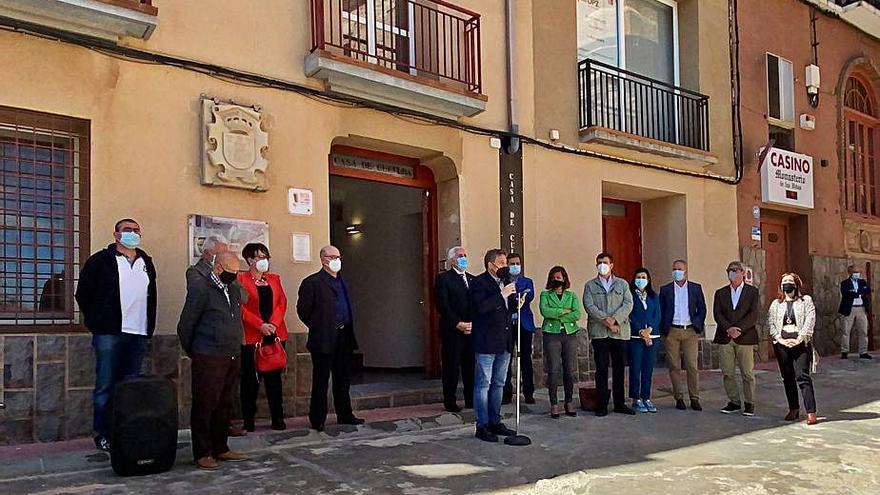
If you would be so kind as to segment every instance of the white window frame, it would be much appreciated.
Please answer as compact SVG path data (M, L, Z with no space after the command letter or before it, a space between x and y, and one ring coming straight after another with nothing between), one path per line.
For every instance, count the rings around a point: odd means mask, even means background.
M785 62L791 66L791 80L786 82L790 90L790 102L784 102L782 89L783 81L779 80L779 88L780 92L779 96L780 106L780 118L770 117L770 89L769 84L766 88L766 99L767 119L769 123L775 126L787 129L794 129L796 126L796 108L794 86L795 77L794 70L794 65L792 61L786 58L771 52L765 52L764 60L765 70L764 79L765 83L769 83L769 56L775 57L780 63ZM790 103L791 111L791 120L786 120L784 113L785 105Z
M389 33L406 38L408 43L408 47L410 54L410 73L416 76L415 45L415 41L414 37L410 35L413 31L414 6L410 3L408 5L408 25L406 30L386 24L376 18L376 7L375 0L366 0L366 19L357 13L350 13L346 11L341 11L342 19L363 25L366 29L369 59L370 63L376 64L379 61L375 58L377 46L376 30L368 28L373 25L376 29Z
M673 85L679 86L680 82L679 57L679 30L678 5L676 0L652 0L668 6L672 8L673 42ZM627 0L618 0L617 5L618 63L621 69L628 70L626 63L626 50L624 18L623 14Z

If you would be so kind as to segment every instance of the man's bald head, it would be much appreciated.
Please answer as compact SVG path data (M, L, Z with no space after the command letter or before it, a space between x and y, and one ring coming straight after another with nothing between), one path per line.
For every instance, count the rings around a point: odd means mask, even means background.
M225 270L226 271L235 273L239 271L240 267L240 261L237 255L235 253L227 252L218 253L215 260L215 272L219 273Z

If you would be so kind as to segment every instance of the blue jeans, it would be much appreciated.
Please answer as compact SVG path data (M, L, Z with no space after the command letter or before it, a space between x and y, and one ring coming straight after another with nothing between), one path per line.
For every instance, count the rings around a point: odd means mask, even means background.
M96 371L95 388L93 393L94 429L98 436L109 436L111 419L110 401L113 389L117 382L126 377L139 374L141 370L142 363L146 350L148 338L141 336L121 333L106 335L93 335L92 344L95 351L96 360L95 373Z
M505 352L498 354L475 354L474 407L477 428L485 428L501 423L501 408L503 389L505 384L507 371L511 357L510 353Z
M652 375L659 345L659 339L653 339L651 346L647 346L641 338L636 339L631 339L629 345L629 396L634 400L647 400L651 398L652 384Z

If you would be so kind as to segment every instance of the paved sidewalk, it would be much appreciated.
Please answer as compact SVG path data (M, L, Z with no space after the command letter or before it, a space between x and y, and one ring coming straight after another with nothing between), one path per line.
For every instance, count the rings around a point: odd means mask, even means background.
M623 491L662 493L880 493L880 396L879 363L830 359L824 360L816 378L821 424L814 427L780 420L786 411L780 378L774 368L758 372L758 416L722 415L716 411L726 403L718 372L703 372L703 413L673 410L665 371L657 370L659 414L598 418L582 412L577 418L549 419L545 390L538 394L538 405L524 408L522 431L532 437L534 445L519 448L473 440L472 415L441 414L439 405L367 412L368 426L331 428L325 434L296 428L286 432L269 432L231 440L234 448L250 452L252 461L225 466L215 473L193 469L187 432L181 435L177 466L170 472L150 477L122 479L113 475L106 455L89 448L91 440L0 448L0 493L62 494L67 493L347 493L450 494L484 492L544 494L619 493Z

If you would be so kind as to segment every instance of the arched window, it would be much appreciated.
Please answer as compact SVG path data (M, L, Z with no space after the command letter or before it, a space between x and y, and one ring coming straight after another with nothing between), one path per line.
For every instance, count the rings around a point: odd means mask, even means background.
M875 168L879 165L877 153L880 148L880 119L877 114L877 104L870 80L858 71L849 76L845 86L843 115L844 123L844 163L843 200L847 211L861 216L880 217L880 192L878 188L879 175Z

